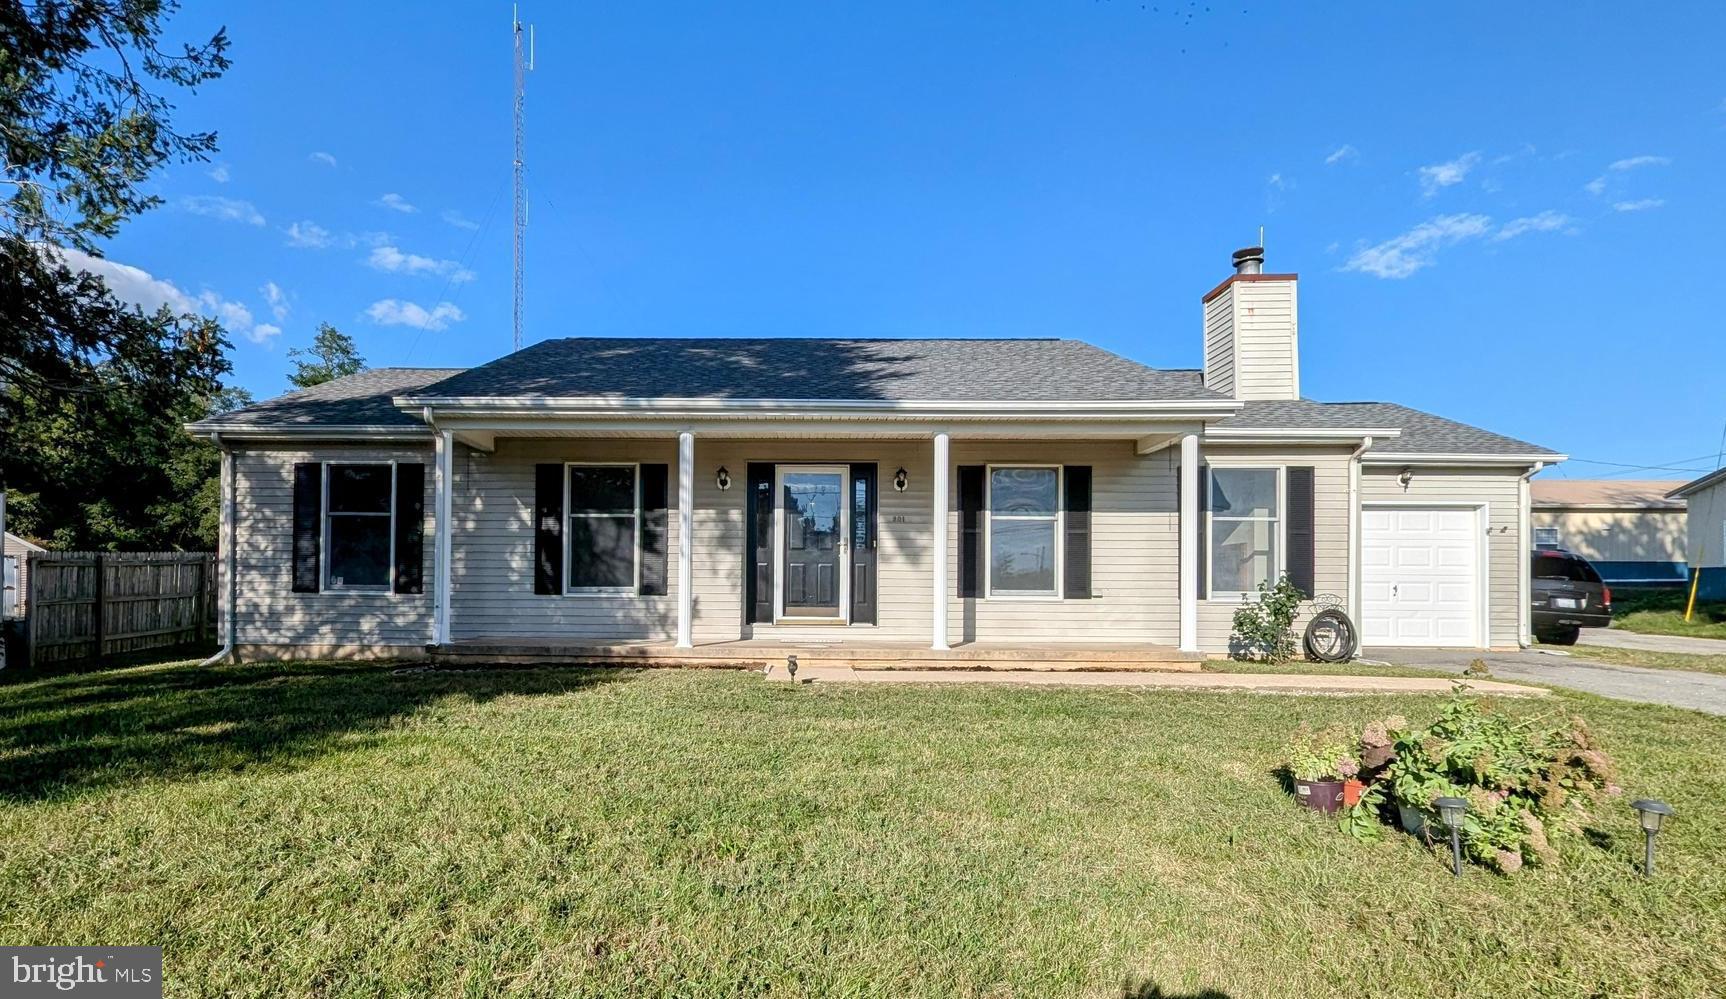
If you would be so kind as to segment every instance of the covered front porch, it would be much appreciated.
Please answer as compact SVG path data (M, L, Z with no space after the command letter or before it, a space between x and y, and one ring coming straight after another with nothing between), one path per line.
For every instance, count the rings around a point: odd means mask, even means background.
M806 639L802 640L750 639L708 642L682 647L669 640L609 642L509 636L465 639L432 647L429 651L434 664L456 666L466 663L501 663L525 665L595 665L765 669L785 666L792 656L803 666L823 666L867 670L919 670L944 669L1066 671L1146 670L1195 673L1206 656L1165 646L1140 643L1109 644L1064 642L961 642L939 651L926 645L867 638Z
M659 660L779 662L791 654L896 662L1084 664L1191 662L1199 647L1196 576L1199 553L1199 443L1208 404L1030 404L1020 411L950 405L929 413L858 404L758 413L737 402L683 412L671 407L624 413L506 414L454 400L433 400L424 412L434 431L434 646L439 657L518 656L531 661ZM1024 512L1008 512L999 498L1012 480L1025 487ZM1006 566L1015 546L1039 567Z

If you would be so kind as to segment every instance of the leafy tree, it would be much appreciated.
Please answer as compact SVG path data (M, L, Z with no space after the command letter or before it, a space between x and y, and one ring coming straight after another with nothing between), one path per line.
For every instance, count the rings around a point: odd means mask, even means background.
M326 322L321 324L310 348L291 348L287 355L297 366L297 370L289 375L290 383L299 388L307 388L365 370L365 362L358 352L354 339Z
M166 163L203 160L216 148L214 133L177 131L166 91L189 89L220 76L229 66L223 31L198 46L163 43L164 21L178 6L169 0L0 0L0 275L0 458L0 479L11 492L12 521L23 531L67 546L113 547L204 546L198 516L179 507L197 502L199 462L183 460L200 443L187 439L178 424L201 414L221 396L229 344L219 324L202 316L145 312L117 301L98 277L69 267L62 247L99 255L98 241L114 236L124 221L161 202L143 186Z

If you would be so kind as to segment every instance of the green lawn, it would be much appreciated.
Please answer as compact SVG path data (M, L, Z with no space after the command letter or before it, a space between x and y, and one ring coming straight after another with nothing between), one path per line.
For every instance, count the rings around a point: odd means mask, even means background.
M1621 763L1627 792L1663 795L1682 816L1663 841L1661 877L1648 883L1634 872L1641 844L1630 809L1616 802L1560 841L1565 864L1506 878L1474 870L1453 882L1443 860L1404 835L1360 846L1325 819L1296 810L1272 773L1291 726L1436 711L1439 697L1302 697L1111 690L777 684L735 672L524 670L395 676L386 667L320 664L196 669L183 664L0 681L0 935L8 943L149 943L165 947L168 995L878 996L1699 996L1726 991L1726 719L1566 694L1505 704L1508 711L1582 711Z
M1613 627L1638 633L1726 639L1726 602L1698 602L1690 620L1683 620L1688 596L1688 589L1620 589L1613 592Z
M1609 663L1659 669L1668 669L1721 674L1726 674L1726 655L1703 655L1584 645L1579 645L1565 650L1572 652L1578 657Z

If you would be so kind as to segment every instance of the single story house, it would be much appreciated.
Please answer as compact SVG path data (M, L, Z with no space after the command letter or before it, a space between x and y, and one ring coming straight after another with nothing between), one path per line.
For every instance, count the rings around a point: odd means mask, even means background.
M1721 468L1680 486L1668 494L1670 498L1684 501L1687 506L1687 552L1689 566L1701 575L1696 584L1699 598L1710 600L1726 600L1726 468Z
M223 451L224 638L237 657L420 655L512 640L546 648L642 644L685 649L751 641L935 649L1080 644L1227 652L1233 612L1260 584L1286 574L1304 591L1348 609L1369 646L1513 647L1528 640L1528 480L1563 454L1391 403L1310 401L1300 394L1297 275L1263 273L1260 248L1235 253L1235 272L1201 297L1203 369L1152 369L1080 341L1063 339L550 339L470 370L388 368L368 371L191 425Z
M1532 528L1535 548L1561 548L1589 560L1607 583L1614 585L1681 585L1688 577L1685 547L1686 527L1685 500L1667 495L1683 483L1674 481L1535 479L1531 484Z

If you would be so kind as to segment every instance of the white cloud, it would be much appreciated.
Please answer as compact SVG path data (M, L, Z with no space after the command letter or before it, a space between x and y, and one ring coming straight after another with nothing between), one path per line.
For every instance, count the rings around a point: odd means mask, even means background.
M1616 202L1612 208L1618 212L1635 212L1653 209L1661 207L1665 204L1665 200L1660 198L1646 198L1637 200Z
M1607 185L1608 181L1606 176L1602 175L1592 180L1584 185L1584 189L1592 195L1597 196L1601 195L1604 191Z
M256 324L250 310L240 303L225 299L212 291L206 290L194 296L168 281L155 277L143 269L87 254L75 249L56 250L71 269L90 273L100 277L113 295L122 302L137 306L147 312L153 312L165 306L177 314L200 313L219 319L226 329L261 345L280 333L280 328L270 324Z
M1622 172L1644 167L1669 165L1672 161L1669 157L1653 155L1640 155L1618 160L1610 164L1608 169L1613 171Z
M1389 240L1358 249L1343 266L1342 270L1369 274L1381 278L1402 279L1436 263L1437 254L1442 249L1462 243L1488 238L1495 242L1507 241L1529 233L1573 230L1574 219L1564 213L1548 210L1535 215L1513 219L1496 228L1490 216L1472 213L1436 216Z
M206 174L218 183L227 183L230 178L229 170L226 164L217 163Z
M440 302L429 311L416 303L392 299L381 299L367 308L366 315L379 325L392 326L398 325L433 331L442 331L451 323L462 321L467 317L454 303Z
M375 205L403 213L416 213L419 209L407 201L397 193L391 192L383 195L374 202Z
M1453 161L1421 167L1417 170L1424 197L1433 197L1442 189L1462 182L1470 171L1478 164L1481 158L1481 152L1475 151L1464 154Z
M328 230L310 221L301 221L290 224L284 231L288 238L288 245L301 248L320 249L331 246L335 239Z
M270 307L273 316L279 322L285 320L290 310L287 294L273 281L268 281L260 290Z
M1280 191L1285 190L1292 185L1284 177L1280 172L1273 172L1267 179L1267 186L1274 190Z
M333 168L337 166L337 160L332 154L322 151L315 151L310 154L308 158L313 161Z
M1477 214L1454 214L1437 216L1395 237L1375 245L1361 248L1345 263L1342 269L1390 279L1405 278L1434 263L1439 249L1464 241L1482 237L1491 231L1491 218Z
M241 222L260 227L266 222L264 218L250 202L217 196L190 196L181 199L181 207L194 214L218 219L224 221Z
M480 228L479 223L466 218L460 211L449 209L441 213L442 220L448 224L458 228L469 230L476 230Z
M471 281L475 276L473 272L461 267L457 261L431 258L410 253L405 253L394 245L378 245L372 251L367 262L375 269L393 273L443 276L456 283Z
M1546 232L1564 229L1571 226L1573 220L1566 214L1551 210L1547 210L1533 216L1518 218L1505 223L1493 237L1495 241L1503 241L1515 238L1530 232Z
M1334 165L1357 158L1359 154L1357 149L1350 144L1344 144L1328 155L1324 160L1326 166Z

